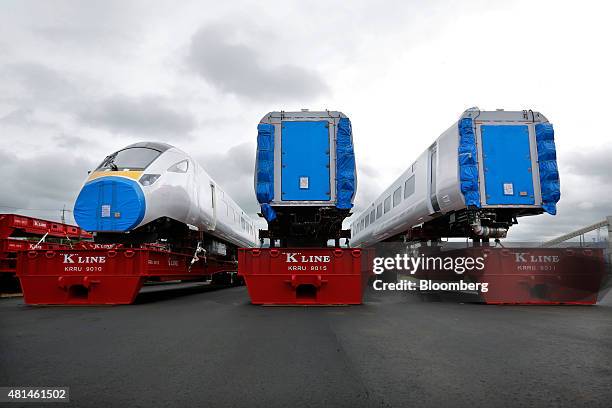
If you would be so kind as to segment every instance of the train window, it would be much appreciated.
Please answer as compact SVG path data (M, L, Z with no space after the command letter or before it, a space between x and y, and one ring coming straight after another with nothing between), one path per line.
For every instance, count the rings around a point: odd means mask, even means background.
M173 165L169 168L168 169L169 172L182 173L186 173L189 167L189 163L188 160L183 160Z
M391 208L391 195L384 200L384 213L386 214Z
M400 186L394 191L393 196L393 207L396 207L401 202L402 198L402 187Z
M379 219L382 215L383 214L382 209L383 204L381 203L377 205L376 212L376 219Z
M375 219L376 221L375 215L375 211L373 208L372 211L370 213L370 224L374 223Z
M414 175L407 179L404 186L404 199L412 195L415 191L415 179Z
M132 148L126 148L106 157L102 163L97 167L96 171L105 170L143 170L149 166L161 153L160 151L148 148L140 147L134 147Z
M365 223L365 228L367 228L368 227L370 222L369 220L369 216L366 216L364 220L366 221L364 221Z

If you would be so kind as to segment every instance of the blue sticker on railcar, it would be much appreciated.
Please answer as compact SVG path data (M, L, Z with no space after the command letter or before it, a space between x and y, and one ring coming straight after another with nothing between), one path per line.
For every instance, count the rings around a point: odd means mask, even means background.
M482 125L481 132L484 178L485 182L486 200L487 205L531 205L535 204L534 195L533 174L528 125Z
M330 183L330 157L329 126L327 121L283 121L281 132L282 164L281 177L282 201L327 201L331 200Z

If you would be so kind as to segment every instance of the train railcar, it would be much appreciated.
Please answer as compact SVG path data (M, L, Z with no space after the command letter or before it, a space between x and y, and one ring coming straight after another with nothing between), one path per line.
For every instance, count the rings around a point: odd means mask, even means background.
M403 240L428 240L446 237L465 237L477 240L499 239L505 237L510 226L517 223L517 217L547 213L556 215L556 204L560 197L560 186L556 158L553 126L541 113L530 111L481 111L476 107L464 112L458 121L445 132L394 182L351 223L352 238L351 243L356 246L368 246L382 241Z
M253 247L257 242L257 232L251 219L207 173L199 164L183 151L166 143L140 142L126 147L106 157L96 169L89 174L75 202L74 213L75 219L81 228L94 233L95 242L130 243L140 244L146 242L171 241L188 237L195 233L205 237L212 248L223 254L226 244L236 247Z
M261 206L261 213L268 223L268 231L260 231L260 238L268 237L273 247L278 239L280 246L326 246L328 239L334 239L338 244L341 237L350 237L350 231L342 229L342 221L351 214L356 187L356 175L351 124L347 116L337 111L313 111L303 110L299 112L269 112L258 124L257 155L255 177L255 189L257 198Z

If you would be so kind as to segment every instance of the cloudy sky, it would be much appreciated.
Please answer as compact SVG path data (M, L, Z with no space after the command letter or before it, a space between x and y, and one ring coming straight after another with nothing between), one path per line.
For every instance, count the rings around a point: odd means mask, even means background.
M139 140L167 141L191 153L250 214L258 210L252 187L257 122L270 110L325 109L344 111L352 119L359 176L357 211L383 191L441 132L448 128L466 108L521 110L540 110L555 126L562 186L558 217L544 215L524 220L509 235L515 239L540 239L553 236L612 215L612 137L609 127L612 61L610 50L612 8L604 2L524 1L297 1L268 2L262 1L45 1L3 0L0 4L0 194L0 210L57 219L64 204L70 210L88 170L109 153Z

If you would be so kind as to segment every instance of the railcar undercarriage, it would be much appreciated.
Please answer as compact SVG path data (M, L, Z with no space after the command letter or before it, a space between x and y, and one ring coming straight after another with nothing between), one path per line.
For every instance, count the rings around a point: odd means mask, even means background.
M193 254L202 258L209 256L219 259L237 261L237 248L233 245L228 245L207 233L195 230L182 223L167 217L162 217L146 225L129 232L94 232L94 242L101 244L120 244L125 247L139 247L144 244L150 244L168 249L173 252Z
M541 208L507 209L500 208L492 209L485 209L469 208L464 210L438 216L432 220L414 227L406 232L387 239L386 242L401 241L417 241L438 240L442 238L468 238L477 241L487 242L491 239L505 238L510 227L518 223L517 218L526 215L537 215L543 212Z
M328 240L334 240L339 247L340 238L350 238L350 230L342 230L342 221L352 214L349 209L344 210L333 207L324 208L314 207L275 207L277 218L268 223L268 230L259 230L259 239L269 238L271 247L275 247L278 240L279 247L326 247Z

